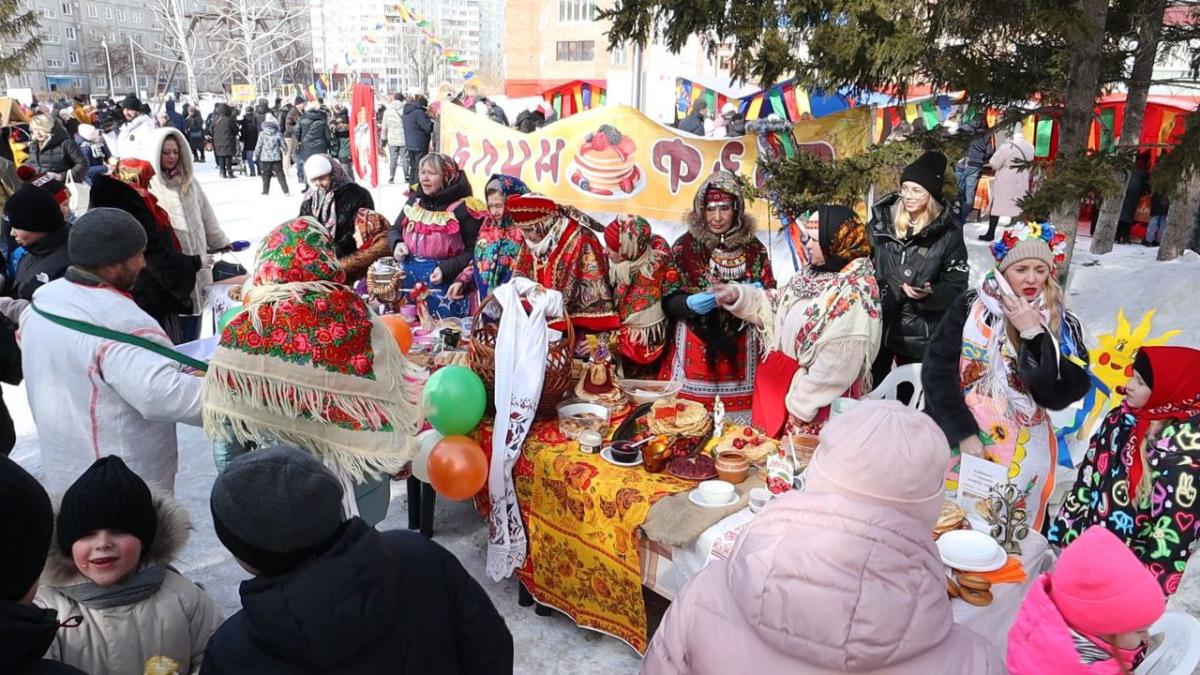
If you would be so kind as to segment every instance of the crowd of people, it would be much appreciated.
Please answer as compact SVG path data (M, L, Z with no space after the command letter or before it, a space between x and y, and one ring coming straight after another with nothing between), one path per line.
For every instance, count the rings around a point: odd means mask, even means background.
M260 101L240 115L222 103L206 121L192 105L154 120L132 95L113 107L36 115L29 129L37 149L10 178L16 157L3 158L5 298L0 301L0 380L25 383L42 457L42 481L0 457L0 528L14 549L0 564L0 669L4 672L512 672L513 639L489 597L452 554L417 534L375 531L388 510L391 478L405 473L417 452L424 377L354 286L375 261L391 258L404 270L401 285L431 318L469 317L492 292L515 280L558 292L575 329L577 358L611 354L620 373L680 382L680 395L776 438L820 438L801 491L782 496L748 525L729 559L710 563L678 596L653 639L643 667L646 673L723 673L750 663L771 670L920 673L1003 672L993 646L953 620L931 531L965 454L1000 464L1024 491L1029 527L1063 550L1058 567L1034 583L1009 636L1008 672L1130 672L1147 652L1146 630L1178 589L1200 523L1194 516L1200 415L1200 352L1182 347L1145 347L1134 362L1124 402L1104 419L1062 508L1051 507L1059 445L1048 414L1082 399L1091 387L1085 335L1057 278L1067 238L1045 222L992 223L991 266L973 289L962 225L968 199L945 191L950 162L929 151L901 170L899 189L876 200L864 220L847 204L823 204L801 223L803 265L789 280L777 279L737 176L718 170L699 185L677 241L667 242L637 215L621 214L606 224L500 173L475 187L454 159L436 151L438 108L414 93L394 96L378 113L392 181L398 164L411 188L402 210L389 221L349 170L349 128L344 106ZM171 348L198 336L203 288L213 283L214 252L233 248L194 173L209 140L223 178L240 162L287 192L286 165L308 186L297 215L267 233L242 288L243 310L222 327L212 360L202 364ZM171 567L191 528L210 525L174 501L179 423L204 427L218 468L208 514L218 539L254 578L240 585L241 610L223 622L206 591ZM893 403L865 403L833 418L834 401L864 396L897 366L921 362L924 413ZM954 170L967 179L988 163L1000 172L1024 151L1016 133L999 149L974 145ZM16 438L6 410L0 436L7 456ZM85 210L67 182L91 184ZM455 101L490 111L486 98Z

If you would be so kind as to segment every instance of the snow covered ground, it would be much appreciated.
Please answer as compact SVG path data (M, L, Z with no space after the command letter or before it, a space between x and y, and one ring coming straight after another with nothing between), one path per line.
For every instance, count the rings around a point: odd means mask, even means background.
M620 641L577 628L560 613L546 619L516 605L516 581L493 582L485 575L486 526L469 504L439 501L435 523L435 540L453 552L484 587L506 619L516 641L516 670L520 673L616 674L637 672L640 662L638 656ZM1193 254L1169 264L1154 261L1155 249L1121 245L1108 256L1093 256L1086 251L1090 242L1083 238L1077 247L1069 305L1082 319L1092 345L1096 334L1113 330L1118 306L1136 323L1146 309L1158 307L1155 335L1168 327L1185 330L1173 343L1200 346L1200 318L1193 293L1200 289L1200 258ZM208 509L208 494L215 472L209 445L198 428L179 427L180 464L176 493L193 518L194 532L178 566L184 574L205 586L227 615L238 608L238 583L247 577L216 539ZM273 184L271 196L262 198L259 178L220 179L212 162L197 168L202 183L226 232L234 239L248 239L256 244L271 228L297 213L300 199L294 171L288 177L292 195L285 198ZM37 438L22 387L4 386L4 398L16 423L18 440L13 457L36 474L41 472ZM404 186L386 184L372 191L378 210L391 220L404 202ZM408 524L404 482L393 483L391 509L381 528L404 528ZM991 263L984 245L976 240L982 227L973 224L966 227L975 277ZM782 281L792 272L786 246L776 241L772 247L776 270ZM1181 607L1200 609L1200 582L1187 585L1176 600ZM658 223L656 228L671 242L683 230L678 224ZM252 264L253 248L236 256L247 268ZM651 601L651 622L661 615L663 603Z

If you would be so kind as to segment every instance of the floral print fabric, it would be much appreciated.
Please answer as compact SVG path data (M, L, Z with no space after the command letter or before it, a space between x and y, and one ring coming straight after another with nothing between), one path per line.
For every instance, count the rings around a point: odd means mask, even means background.
M560 433L554 421L534 423L513 473L529 542L529 555L518 575L536 600L564 612L578 624L617 637L644 654L648 644L646 612L642 594L639 530L653 503L668 495L694 488L694 483L663 473L656 474L613 467L598 456L579 453L576 445ZM492 433L482 424L478 437L490 458Z

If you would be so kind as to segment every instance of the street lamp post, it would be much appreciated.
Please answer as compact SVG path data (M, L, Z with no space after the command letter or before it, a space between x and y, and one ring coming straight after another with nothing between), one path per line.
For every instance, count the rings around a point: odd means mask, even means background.
M110 95L115 98L115 84L113 80L112 68L109 48L107 44L106 38L102 38L102 47L105 51L108 77L108 87Z
M134 48L134 43L132 35L129 35L129 41L130 57L133 81L133 90L136 96L140 96L136 62L136 56Z

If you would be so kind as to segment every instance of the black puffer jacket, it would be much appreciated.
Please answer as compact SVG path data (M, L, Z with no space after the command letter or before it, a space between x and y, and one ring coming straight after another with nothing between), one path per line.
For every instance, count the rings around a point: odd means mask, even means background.
M354 237L355 230L354 219L359 209L375 210L374 203L370 192L356 183L350 182L334 191L335 201L335 221L334 242L336 253L339 258L350 254L358 249ZM312 200L306 197L301 204L299 216L312 216Z
M27 150L29 154L27 163L44 173L52 172L64 175L70 174L76 182L83 182L89 165L88 160L62 124L56 122L51 135L44 147L36 141L30 141Z
M204 675L243 673L305 674L419 673L423 675L476 674L502 675L513 672L513 642L507 626L484 591L449 551L413 532L376 532L357 517L348 522L339 541L326 553L290 574L246 580L239 588L243 607L219 628L208 643L201 671Z
M868 228L871 236L873 249L872 257L880 289L883 312L883 346L892 352L920 360L943 314L953 299L967 289L969 278L969 261L962 231L956 224L956 213L952 206L943 204L939 216L918 234L902 239L896 236L893 220L893 211L900 199L899 194L894 193L885 197L872 208L872 216ZM918 289L929 282L933 292L922 300L911 300L902 289L904 282Z
M7 675L78 675L84 672L72 666L43 658L56 637L60 620L55 611L0 599L0 673Z
M233 156L238 154L238 124L232 116L232 110L220 103L213 116L211 133L213 141L213 153L219 156Z
M26 254L19 262L15 277L15 289L16 297L27 300L32 300L33 294L41 285L62 277L70 265L68 250L69 226L64 226L48 234L26 247Z
M406 150L417 152L429 152L433 129L433 122L428 115L426 106L414 101L410 101L405 104L402 116Z
M978 293L973 290L962 294L951 303L935 333L926 353L921 374L927 414L941 427L951 444L957 444L981 430L964 398L959 368L962 348L963 331ZM1016 374L1038 406L1051 410L1062 410L1085 396L1090 386L1090 379L1086 369L1065 358L1058 358L1057 346L1044 331L1031 340L1022 340ZM1066 313L1066 327L1082 361L1086 364L1089 360L1080 324L1074 316Z
M299 141L298 150L299 157L303 160L315 154L336 154L331 152L333 140L326 113L319 110L306 110L300 118L296 126L296 137Z

